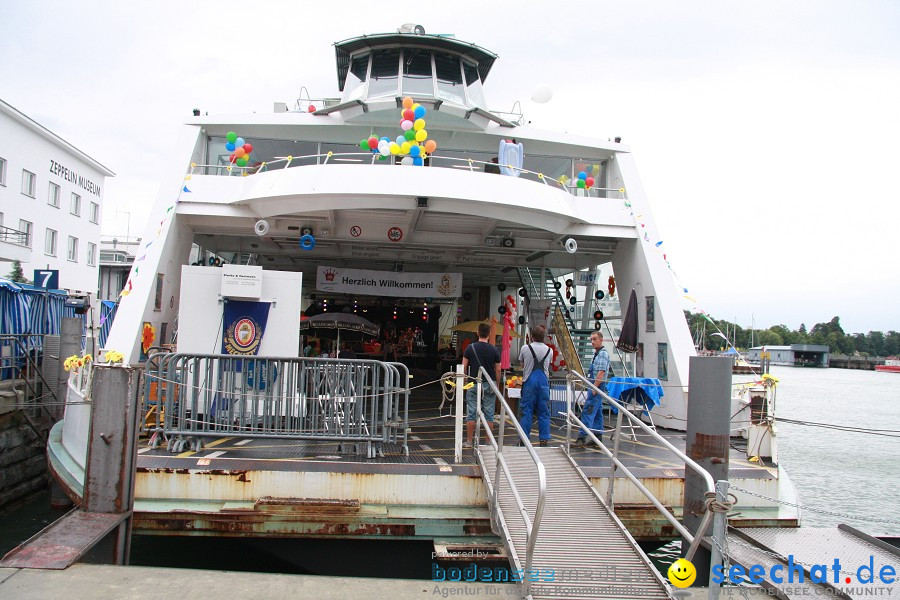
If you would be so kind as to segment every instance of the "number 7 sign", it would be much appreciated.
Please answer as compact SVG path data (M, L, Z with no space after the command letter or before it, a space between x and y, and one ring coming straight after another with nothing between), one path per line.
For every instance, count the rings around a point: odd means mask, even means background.
M59 270L41 270L35 269L33 278L35 286L47 289L59 289Z

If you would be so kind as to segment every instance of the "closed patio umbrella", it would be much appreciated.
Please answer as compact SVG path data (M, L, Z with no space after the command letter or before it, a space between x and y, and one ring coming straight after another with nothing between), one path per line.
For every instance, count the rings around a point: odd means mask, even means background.
M638 348L638 312L636 292L632 289L625 316L623 321L621 334L616 344L617 348L626 352L636 352Z
M381 328L366 319L351 313L321 313L300 322L300 331L305 333L322 337L336 337L338 348L340 344L341 334L343 331L346 337L358 339L364 336L377 336Z

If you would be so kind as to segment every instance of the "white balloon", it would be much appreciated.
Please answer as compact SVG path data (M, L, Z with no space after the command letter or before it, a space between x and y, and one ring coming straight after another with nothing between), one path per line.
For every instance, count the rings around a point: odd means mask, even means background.
M552 98L553 92L549 85L545 84L539 84L534 90L531 97L532 101L541 104L549 102Z
M409 166L409 165L413 165L413 158L410 156L406 156L401 160L401 164Z

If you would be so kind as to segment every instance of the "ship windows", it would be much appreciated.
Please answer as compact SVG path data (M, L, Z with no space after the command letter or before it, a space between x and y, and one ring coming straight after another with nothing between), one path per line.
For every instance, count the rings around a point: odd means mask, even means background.
M434 96L431 54L430 52L412 49L404 50L403 64L403 94L414 96Z
M463 61L463 68L469 105L485 108L486 103L481 82L476 65Z
M368 98L374 98L388 96L396 96L398 92L398 85L400 52L397 48L373 51L370 75Z
M351 61L347 76L345 82L343 99L346 101L357 99L363 96L365 88L364 84L367 78L369 55L365 55L354 57Z
M444 100L461 104L465 104L465 95L462 72L459 59L457 57L441 53L434 54L435 63L435 67L438 90L438 97Z

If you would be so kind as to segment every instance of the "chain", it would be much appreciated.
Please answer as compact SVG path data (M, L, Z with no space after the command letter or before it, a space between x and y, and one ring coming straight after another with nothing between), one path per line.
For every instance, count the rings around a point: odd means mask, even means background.
M730 489L735 490L770 501L789 506L840 518L863 521L896 525L900 525L900 521L859 516L825 510L811 507L774 498L745 489L735 485L730 485Z

